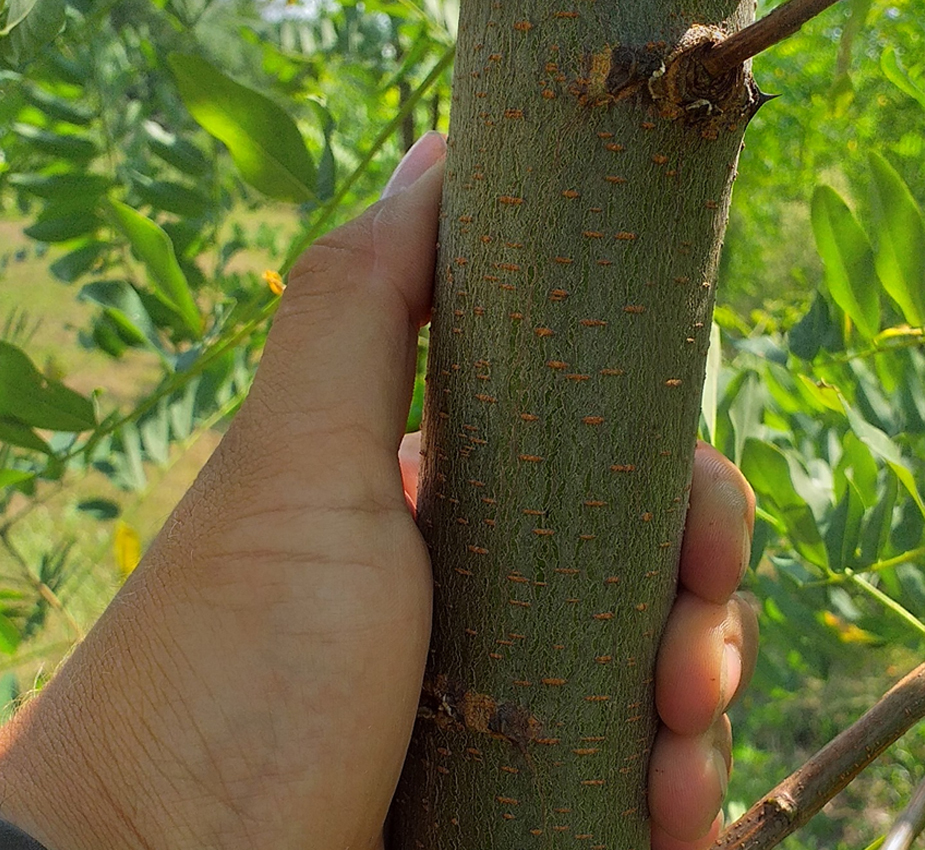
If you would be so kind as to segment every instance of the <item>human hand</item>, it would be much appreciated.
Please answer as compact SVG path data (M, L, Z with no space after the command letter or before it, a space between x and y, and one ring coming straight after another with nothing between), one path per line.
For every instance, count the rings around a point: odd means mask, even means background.
M397 455L410 398L417 334L429 311L444 142L428 134L394 176L384 201L314 244L291 275L251 393L214 455L103 617L48 686L0 732L0 813L54 850L300 848L374 850L381 847L383 825L414 721L429 636L431 581L426 551L405 501ZM745 608L729 600L742 570L753 505L748 487L730 464L703 447L698 450L682 566L682 590L663 641L657 676L657 701L665 724L653 752L650 792L656 850L703 847L708 842L724 784L729 742L721 712L752 666L756 638ZM712 753L715 742L723 756L721 769Z

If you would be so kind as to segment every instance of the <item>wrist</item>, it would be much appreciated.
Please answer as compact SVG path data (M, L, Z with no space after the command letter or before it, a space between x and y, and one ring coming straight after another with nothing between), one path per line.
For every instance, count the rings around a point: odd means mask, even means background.
M97 750L106 735L102 725L97 734L89 735L79 724L82 700L68 693L68 683L56 678L44 692L27 703L0 732L0 816L29 835L49 850L134 850L148 845L134 828L112 790L113 780L109 773L118 763L112 751Z

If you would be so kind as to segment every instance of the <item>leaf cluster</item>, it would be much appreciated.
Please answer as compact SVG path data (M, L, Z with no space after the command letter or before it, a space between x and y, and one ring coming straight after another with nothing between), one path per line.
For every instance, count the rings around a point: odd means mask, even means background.
M58 551L76 564L70 574L87 576L95 567L78 556L68 540L26 548L22 531L47 499L89 477L128 492L145 494L153 466L165 468L202 433L231 415L246 395L286 271L306 243L375 198L383 173L417 134L445 121L447 70L452 54L444 11L433 3L430 13L411 3L325 5L308 18L247 0L130 0L104 3L15 0L0 8L0 210L22 222L35 250L0 251L0 276L25 296L27 283L16 270L34 255L64 287L59 296L92 306L89 323L77 329L77 345L117 360L146 362L158 377L126 407L103 389L88 395L72 388L74 376L40 367L30 350L26 298L10 315L0 345L0 550L7 557L0 583L25 581L33 606L47 590L36 579L39 561ZM27 629L23 605L0 602L1 651L20 657L43 630ZM87 522L111 523L120 513L119 498L103 494L81 499L77 507ZM121 526L103 535L114 541L118 564L126 569L132 529ZM74 638L82 631L63 605L58 614ZM290 222L276 233L263 218Z
M807 212L820 264L820 280L805 307L797 307L804 296L773 300L744 318L728 304L717 311L728 359L721 365L717 349L710 367L704 431L739 464L757 492L759 508L749 584L759 605L764 638L755 691L737 714L749 743L739 747L739 758L765 775L773 764L781 777L800 762L754 748L760 741L773 752L787 727L807 756L855 716L886 679L879 669L920 656L925 636L925 379L925 342L923 338L925 279L925 225L921 196L884 155L874 150L852 162L858 178L837 181L852 187L850 196L817 177ZM831 842L833 824L811 824L802 838L789 839L792 847ZM732 811L764 791L740 774L733 792ZM908 75L892 82L917 105L918 84ZM878 787L879 805L894 803L875 776L860 783L867 790ZM837 826L845 835L861 827L868 843L878 836L875 824ZM853 800L865 799L862 791L848 791Z

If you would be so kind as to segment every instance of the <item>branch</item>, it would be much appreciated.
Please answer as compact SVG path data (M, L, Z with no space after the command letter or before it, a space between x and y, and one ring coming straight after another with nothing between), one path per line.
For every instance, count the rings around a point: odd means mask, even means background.
M747 60L797 32L806 23L839 0L788 0L761 19L736 33L712 48L702 61L704 69L714 77L719 77L735 69Z
M922 781L916 790L910 802L894 824L881 846L881 850L908 850L916 838L925 827L925 781Z
M892 688L855 723L836 737L805 764L758 802L719 837L712 850L768 850L804 824L861 771L913 725L925 715L925 663L909 674Z
M74 633L76 642L81 642L85 635L79 624L55 592L40 577L33 575L27 560L13 543L7 529L3 528L0 532L0 542L19 565L26 581L33 589L48 605L62 616Z

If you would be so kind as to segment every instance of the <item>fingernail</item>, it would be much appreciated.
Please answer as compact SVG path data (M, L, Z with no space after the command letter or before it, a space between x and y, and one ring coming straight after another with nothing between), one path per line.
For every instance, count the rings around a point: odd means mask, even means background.
M442 134L435 131L430 131L421 137L407 152L393 173L381 195L383 200L407 189L446 153L446 142Z
M725 643L723 649L721 678L722 686L722 702L721 713L725 711L736 692L740 684L742 672L742 660L738 647L731 643Z
M729 772L726 757L720 749L714 748L712 751L712 759L721 791L722 796L725 797L727 791L729 779Z

